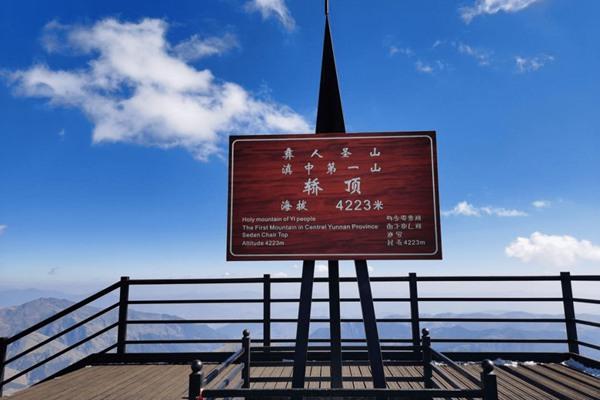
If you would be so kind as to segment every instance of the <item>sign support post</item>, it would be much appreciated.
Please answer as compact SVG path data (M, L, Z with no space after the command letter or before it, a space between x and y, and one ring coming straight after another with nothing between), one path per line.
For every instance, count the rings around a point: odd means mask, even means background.
M303 388L305 380L309 333L311 308L314 277L315 260L305 260L303 262L300 295L296 338L292 384L292 388Z
M342 388L342 361L341 338L340 294L339 283L339 263L336 259L328 261L329 283L329 307L330 329L330 341L331 361L330 366L331 388Z
M328 1L325 1L325 29L316 131L317 134L346 133L330 30ZM375 388L382 388L386 387L380 344L366 260L355 260L356 271L367 342L370 363L373 376L373 383ZM314 262L304 260L303 267L294 366L292 388L304 388L307 353L314 270ZM339 281L339 260L328 260L328 267L330 338L331 361L330 366L331 388L343 388L342 364L340 296Z
M361 306L367 343L369 359L370 362L374 388L386 388L386 383L380 344L373 300L369 277L367 260L355 260L355 266Z

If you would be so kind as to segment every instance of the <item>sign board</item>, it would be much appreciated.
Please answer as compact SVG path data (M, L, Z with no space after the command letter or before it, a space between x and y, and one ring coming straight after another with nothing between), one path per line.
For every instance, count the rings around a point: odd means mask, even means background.
M440 230L435 132L403 132L330 135L280 135L234 136L230 138L229 159L229 187L227 260L382 259L442 259Z

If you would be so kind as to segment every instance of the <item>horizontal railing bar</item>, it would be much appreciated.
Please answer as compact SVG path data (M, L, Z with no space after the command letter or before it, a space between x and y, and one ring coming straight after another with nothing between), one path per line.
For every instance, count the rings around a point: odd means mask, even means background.
M142 339L140 340L127 340L124 344L131 345L154 344L223 344L240 343L239 339L171 339ZM421 346L401 346L383 345L382 348L392 350L418 350ZM293 350L294 346L267 346L269 349L282 351ZM411 342L411 339L401 340L391 339L383 340L379 341L383 343ZM281 339L273 340L272 338L271 343L294 343L295 339ZM342 339L342 342L365 343L366 339ZM314 343L329 343L331 339L310 339L309 342ZM363 346L343 346L343 348L348 350L357 349L367 349ZM311 346L312 349L324 350L330 347L324 345L322 346ZM252 338L253 342L258 342L262 343L265 340L261 338ZM254 346L252 351L264 348L263 346Z
M171 339L142 339L138 340L129 340L125 341L125 344L137 345L148 344L221 344L240 343L240 339ZM257 339L253 338L252 340L255 342L262 342L264 339Z
M600 275L571 275L571 277L570 277L572 281L600 281Z
M376 302L409 302L411 298L395 297L383 297L381 298L374 298L373 301ZM273 303L296 303L300 302L298 298L272 298L271 301ZM340 302L358 302L361 300L358 298L340 298ZM313 298L311 302L329 302L329 298Z
M412 319L408 318L380 318L375 320L378 323L410 323ZM270 322L277 323L296 323L299 321L294 318L273 318ZM342 318L339 323L358 323L363 322L363 319L359 318ZM327 318L312 318L309 322L320 323L329 323L331 319Z
M293 359L281 359L277 360L262 361L254 360L252 362L252 366L261 367L293 367L294 361ZM397 366L422 366L420 360L413 359L415 360L386 360L384 365ZM329 366L330 364L329 360L322 359L320 360L307 360L307 366ZM366 358L359 360L352 360L352 365L366 366L370 366L370 361Z
M436 302L440 301L447 302L516 302L561 302L564 300L560 297L419 297L417 301L430 302Z
M452 360L448 357L434 349L431 349L432 355L437 359L446 363L446 365L453 369L464 377L466 378L476 385L480 387L482 384L480 380L472 376L459 366Z
M423 282L445 282L468 281L475 282L488 281L560 281L560 276L540 276L532 275L530 276L417 276L417 280ZM257 278L211 278L189 279L129 279L129 285L159 285L182 284L226 284L249 283L264 283L264 277ZM408 276L396 276L392 277L374 276L369 279L373 282L409 282ZM572 275L570 280L577 281L600 281L600 275ZM302 278L282 278L270 277L270 283L300 283ZM340 277L340 282L356 282L356 277ZM327 283L329 278L323 277L314 278L315 283Z
M472 318L450 317L424 317L419 319L419 321L424 322L492 322L500 322L523 323L565 323L565 318L555 318Z
M472 282L509 281L560 281L560 275L552 276L536 276L532 275L530 276L417 276L417 281L424 282L457 282L455 281ZM600 280L600 276L598 276L598 280Z
M419 350L421 346L401 346L383 345L379 347L383 350L395 350L412 351ZM271 351L291 351L295 350L295 346L268 346L266 347L262 346L258 348L253 348L253 350L262 350L267 348ZM363 346L355 346L349 345L347 346L342 346L342 349L350 351L361 350L367 351L369 347ZM330 346L322 345L324 346L308 346L308 350L321 351L330 351Z
M566 339L491 339L461 339L447 338L433 339L432 337L431 341L441 343L528 343L537 344L535 343L544 344L559 344L566 343L569 341Z
M583 346L597 350L599 350L600 352L600 346L599 346L595 344L590 343L581 341L578 341L578 344Z
M600 304L600 300L596 299L577 298L576 298L573 298L573 301L576 302L585 303L596 304Z
M5 365L10 363L15 360L45 345L61 336L74 330L108 312L118 307L119 303L118 302L88 317L56 334L33 346L10 358L5 361Z
M116 322L75 343L69 346L58 352L53 354L47 358L23 370L0 383L0 386L5 385L20 377L37 368L79 346L101 335L118 326L118 322Z
M264 299L260 298L254 299L175 299L171 300L165 299L154 299L132 300L128 301L128 304L135 305L160 304L221 304L242 303L264 303ZM374 298L373 302L409 302L410 298L385 297L383 298ZM299 303L299 298L272 298L269 300L273 303ZM313 298L311 302L316 303L322 302L325 303L329 302L329 298ZM341 298L340 302L359 302L360 298Z
M478 338L434 338L431 342L446 343L521 343L544 344L558 344L567 343L568 339L521 339L499 338L488 338L484 339ZM202 344L239 343L240 339L150 339L128 340L124 343L133 345L150 344ZM380 343L411 343L412 339L380 339ZM296 339L271 339L271 343L295 343ZM342 342L353 343L365 343L367 339L341 339ZM331 339L308 339L312 343L330 343ZM409 349L413 349L420 346L394 346ZM263 338L253 338L253 342L263 342ZM279 349L288 348L285 346L271 346L271 348Z
M450 317L423 317L418 320L424 322L486 322L484 323L497 322L528 323L564 323L566 319L556 318L472 318ZM243 323L256 324L265 322L261 319L192 319L170 320L143 320L128 320L127 324L207 324L230 323L240 324ZM409 323L413 320L409 318L381 318L376 320L377 323ZM270 323L297 323L298 320L294 318L272 318ZM342 323L357 323L364 321L360 318L344 318L339 321ZM327 318L314 318L309 321L315 323L327 323L331 321ZM591 322L577 320L577 322L591 324L594 326L600 326L600 324L590 323Z
M190 344L200 343L198 344L207 343L240 343L239 339L224 339L150 339L128 340L127 339L126 344ZM411 343L413 339L380 339L380 343ZM287 339L283 338L270 339L272 343L295 343L296 340L292 338ZM348 338L346 339L341 339L342 342L355 343L365 343L367 339L352 339ZM330 339L311 339L307 340L312 343L330 343ZM252 338L253 342L263 342L263 338ZM282 346L278 346L280 349Z
M248 277L250 278L211 278L189 279L130 279L128 284L137 286L150 285L170 285L193 284L235 284L258 283L263 283L264 279L263 277L255 278Z
M380 339L380 342L385 343L404 343L402 342L411 343L412 339ZM276 343L295 343L297 339L273 338L272 337L271 342ZM359 343L366 342L366 339L354 338L342 338L341 341L344 342L350 342ZM330 339L321 339L309 338L308 341L311 342L320 342L327 343L331 341Z
M429 399L439 397L444 397L481 398L483 394L481 389L474 390L468 389L358 389L311 389L301 388L279 389L241 389L207 389L203 390L204 397L209 398L241 397L248 398L285 397L293 397L297 396L312 397L323 397L327 398L336 397L376 397L380 398L389 397L411 398L418 399Z
M136 325L141 324L207 324L230 323L248 323L252 324L265 322L261 319L197 319L182 319L180 320L128 320L126 324L132 324Z
M292 376L287 377L263 376L258 377L251 377L250 380L252 382L292 382ZM423 378L415 377L386 377L386 382L423 382ZM372 377L362 376L343 376L342 378L344 382L372 382ZM329 382L331 377L325 376L317 376L315 377L305 377L305 382Z
M257 323L263 323L264 319L192 319L170 320L136 320L127 320L127 324L208 324L231 323L239 324L246 323L254 324ZM376 321L379 323L407 323L411 322L411 318L383 318ZM272 318L270 323L296 323L299 321L294 318ZM346 318L339 321L342 323L356 323L364 321L360 318ZM331 321L327 318L314 318L309 321L315 323L327 323Z
M561 302L564 300L560 297L419 297L417 301L430 302ZM260 298L252 299L243 299L238 299L154 299L132 300L128 301L128 304L135 305L162 304L220 304L253 303L264 303L264 299ZM381 298L374 298L373 302L409 302L411 298L397 297L385 297ZM271 303L299 303L299 298L270 298ZM329 298L313 298L312 303L325 303L329 302ZM359 302L360 298L341 298L339 302ZM600 300L573 299L577 301L596 303L600 304Z
M94 294L81 301L74 304L38 323L8 338L8 344L12 343L45 326L50 323L55 321L76 310L94 301L120 287L120 282L117 282Z
M262 303L265 301L262 299L180 299L170 300L152 299L147 300L129 300L127 304L134 305L163 304L220 304L253 303Z
M600 323L591 321L576 319L575 321L576 323L600 328Z

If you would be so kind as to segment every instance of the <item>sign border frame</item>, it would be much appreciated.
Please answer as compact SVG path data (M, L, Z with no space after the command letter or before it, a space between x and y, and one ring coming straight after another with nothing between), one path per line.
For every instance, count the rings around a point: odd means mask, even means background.
M336 260L368 259L373 255L375 260L442 260L441 221L439 198L437 144L435 131L401 131L399 132L367 132L345 133L333 133L325 135L305 134L281 134L233 135L229 136L228 175L227 238L226 261L279 261L284 260L291 261L301 259L319 260L323 259ZM434 211L434 217L435 251L428 253L355 253L333 254L302 254L298 253L286 254L249 254L241 255L233 253L233 231L232 227L233 219L233 174L234 168L233 151L237 141L269 141L310 140L376 139L385 137L394 137L413 138L426 137L430 142Z

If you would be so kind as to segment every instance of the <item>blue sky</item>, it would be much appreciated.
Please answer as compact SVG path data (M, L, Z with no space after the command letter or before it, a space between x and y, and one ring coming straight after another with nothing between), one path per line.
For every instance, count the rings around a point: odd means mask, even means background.
M115 281L120 276L151 277L299 275L298 262L232 263L225 262L227 156L225 146L228 134L303 132L314 131L323 29L323 7L321 1L265 0L178 1L174 4L134 1L66 1L42 2L19 0L0 3L0 287L51 287L74 291ZM373 262L373 274L458 274L596 273L600 264L599 148L600 54L598 50L600 2L594 1L539 0L379 1L375 7L358 0L331 1L331 22L347 130L355 132L419 130L437 130L444 261ZM342 273L352 274L351 263L344 263Z

